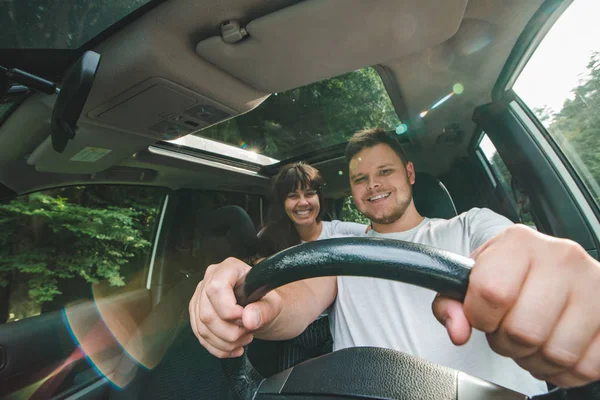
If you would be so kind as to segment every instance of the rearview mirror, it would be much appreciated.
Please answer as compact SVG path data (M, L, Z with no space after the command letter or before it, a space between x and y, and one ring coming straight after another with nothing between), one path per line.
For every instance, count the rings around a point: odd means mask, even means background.
M100 55L92 51L87 51L83 55L67 72L61 89L53 109L51 124L51 134L52 146L56 152L62 153L66 147L69 141L75 137L77 127L76 125L91 90L100 61Z

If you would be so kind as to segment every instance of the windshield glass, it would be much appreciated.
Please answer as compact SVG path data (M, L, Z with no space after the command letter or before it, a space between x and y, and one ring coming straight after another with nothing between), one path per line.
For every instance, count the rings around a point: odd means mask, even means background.
M74 49L79 47L115 23L150 1L151 0L125 0L103 1L82 0L74 1L57 1L31 0L29 1L0 1L0 48Z
M281 160L346 142L349 137L358 130L376 127L393 130L401 124L378 74L374 68L365 68L344 75L281 93L275 93L254 110L238 117L196 133L195 135L221 141L262 155Z

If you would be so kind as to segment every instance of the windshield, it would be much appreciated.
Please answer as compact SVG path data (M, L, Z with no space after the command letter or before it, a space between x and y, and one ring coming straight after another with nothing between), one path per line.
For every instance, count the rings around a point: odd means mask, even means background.
M358 130L376 127L393 130L401 124L389 98L379 75L374 68L365 68L347 74L281 93L275 93L253 111L199 132L194 135L225 142L243 149L281 160L346 142L350 136Z
M0 1L0 48L29 49L76 49L112 25L150 1L151 0L125 0L103 1L82 0L74 1L57 1L32 0L28 1Z

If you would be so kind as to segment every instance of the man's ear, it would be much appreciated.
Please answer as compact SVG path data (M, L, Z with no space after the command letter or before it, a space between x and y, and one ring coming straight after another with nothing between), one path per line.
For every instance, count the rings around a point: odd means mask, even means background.
M416 180L416 175L414 165L412 162L408 162L405 167L407 172L407 175L412 186L414 184Z

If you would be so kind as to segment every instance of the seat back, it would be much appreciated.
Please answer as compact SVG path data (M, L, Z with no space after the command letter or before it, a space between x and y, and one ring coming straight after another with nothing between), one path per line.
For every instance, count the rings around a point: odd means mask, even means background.
M417 173L415 183L413 186L413 197L416 208L422 216L429 218L438 218L449 219L455 217L457 213L454 203L448 191L441 181L428 174L422 173Z
M219 361L203 348L193 334L189 322L188 305L199 281L203 278L206 268L211 264L219 263L228 257L247 258L254 255L256 250L256 229L245 210L237 206L225 206L215 210L200 210L183 223L182 229L177 232L180 245L177 260L181 265L176 266L171 263L171 267L179 268L180 279L164 297L140 327L146 348L144 360L123 359L120 370L135 370L135 377L125 389L111 393L111 399L139 398L148 399L189 398L228 398L230 394ZM141 364L145 368L139 368L137 364Z

